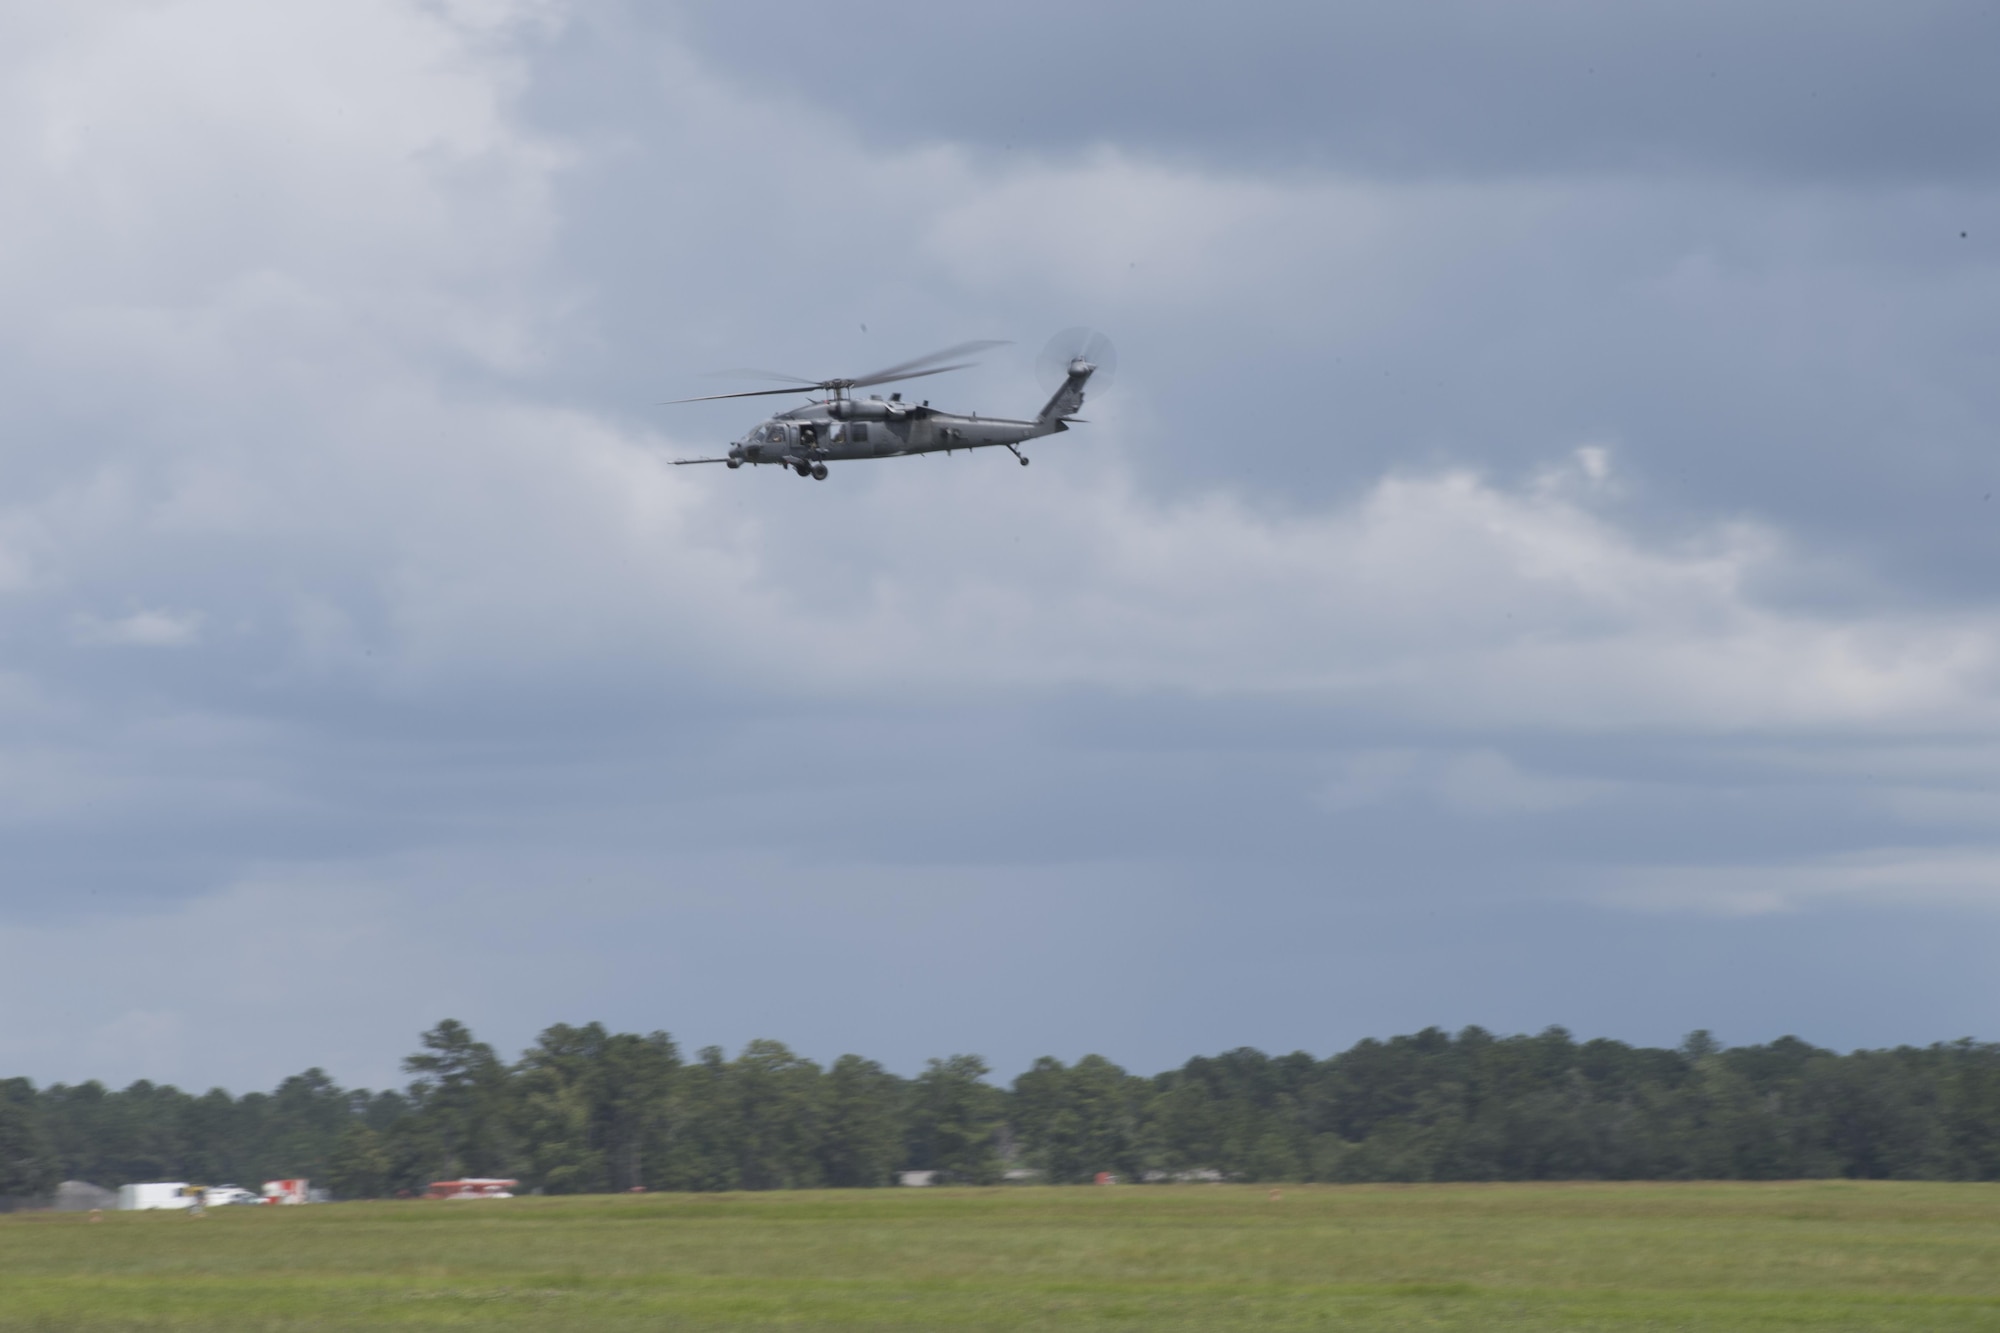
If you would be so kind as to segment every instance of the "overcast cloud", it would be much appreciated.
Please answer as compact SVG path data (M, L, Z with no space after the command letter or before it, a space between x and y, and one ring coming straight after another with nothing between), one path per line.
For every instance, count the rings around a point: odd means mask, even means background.
M822 1060L855 1049L910 1071L926 1056L974 1049L1010 1075L1038 1055L1099 1051L1145 1072L1239 1043L1320 1052L1434 1022L1672 1041L1689 1028L1846 1047L2000 1031L2000 603L1994 596L2000 181L1992 8L1970 4L1262 5L617 4L609 0L112 0L0 15L0 561L0 1074L256 1086L313 1063L352 1083L388 1083L418 1029L451 1014L509 1050L554 1020L668 1029L690 1045L775 1036ZM849 374L972 337L1016 342L921 392L950 407L1032 410L1041 340L1076 322L1109 332L1123 365L1075 433L1008 455L836 466L830 481L666 465L742 433L756 405L658 406L728 365Z

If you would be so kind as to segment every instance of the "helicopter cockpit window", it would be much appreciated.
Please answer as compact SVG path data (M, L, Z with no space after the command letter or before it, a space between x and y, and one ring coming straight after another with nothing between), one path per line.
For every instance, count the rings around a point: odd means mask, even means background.
M780 444L785 442L785 429L782 425L772 424L764 428L763 437L767 442Z

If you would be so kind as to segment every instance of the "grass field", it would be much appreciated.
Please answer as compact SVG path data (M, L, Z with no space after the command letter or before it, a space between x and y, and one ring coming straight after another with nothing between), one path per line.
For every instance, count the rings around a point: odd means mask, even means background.
M1113 1326L1137 1329L2000 1329L2000 1186L1813 1182L1741 1184L1284 1187L1203 1186L670 1195L219 1210L200 1221L172 1213L0 1216L0 1329L499 1327L697 1329L1024 1329Z

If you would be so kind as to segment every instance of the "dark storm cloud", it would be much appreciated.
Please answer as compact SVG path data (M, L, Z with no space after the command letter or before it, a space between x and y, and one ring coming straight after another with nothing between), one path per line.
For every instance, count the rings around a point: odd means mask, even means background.
M702 58L747 83L854 119L885 144L948 138L1004 148L1064 150L1102 140L1241 168L1306 164L1372 173L1476 177L1672 169L1813 180L1990 178L2000 165L2000 147L1986 130L2000 115L1989 56L2000 36L2000 15L1973 0L1886 5L1850 0L1741 4L1720 0L1604 5L1575 0L1319 3L1221 4L1034 0L1008 5L946 6L896 0L821 5L697 0L648 21L693 41Z
M806 365L864 321L918 342L1091 319L1116 326L1129 363L1121 397L1152 406L1144 483L1172 495L1229 485L1281 506L1325 504L1399 465L1460 462L1531 472L1556 442L1608 441L1647 494L1631 520L1688 522L1716 512L1760 513L1929 597L1977 596L1995 536L1978 499L1996 484L1988 440L2000 393L1980 370L2000 349L1988 312L2000 293L2000 198L1990 168L1993 85L1978 66L2000 23L1983 6L1492 6L1020 7L958 11L899 6L694 6L674 12L594 5L538 61L523 107L543 125L622 144L574 173L568 218L606 340L559 373L585 376L593 398L637 401L665 367L737 364L752 342ZM1189 245L1226 278L1202 284L1153 251L1144 213L1107 209L1076 161L1106 142L1167 174L1212 172L1213 198L1289 190L1290 203L1255 198ZM1009 283L942 282L909 221L952 204L993 215L992 242L1026 226L1070 233L1092 258ZM628 132L634 115L670 120L684 81L716 78L763 107L794 106L807 133L773 150L748 151L727 121L704 122L693 157L732 162L730 189L690 194L685 142ZM886 148L942 142L1016 147L926 188L848 142L849 129ZM662 310L693 301L710 346L663 347ZM1866 584L1850 570L1798 594L1855 596ZM1558 76L1589 50L1600 82L1574 88ZM690 35L698 53L668 70L658 52ZM1199 189L1153 201L1155 211L1198 206ZM1012 173L1027 182L1005 199L983 186ZM750 265L725 258L743 245L773 248ZM799 252L769 219L796 220Z
M378 1083L418 1027L450 1011L507 1047L557 1018L918 1060L971 1047L1002 1065L1097 1048L1146 1069L1240 1042L1319 1049L1428 1022L1576 1029L1665 1042L1690 1027L1845 1044L1984 1032L2000 1013L1976 957L1992 930L2000 822L1990 445L2000 276L1983 9L1834 6L1025 7L516 5L176 0L10 31L0 228L0 432L12 488L0 516L0 842L15 873L0 891L0 1002L46 1018L10 1032L0 1073L265 1082L308 1061ZM729 365L847 373L976 336L1018 343L923 391L950 405L1031 411L1039 339L1077 320L1106 326L1125 352L1121 381L1025 471L1003 456L841 468L829 482L664 466L742 432L754 406L660 407ZM181 984L188 955L289 964L219 968L213 987ZM75 957L102 962L101 985L66 984Z

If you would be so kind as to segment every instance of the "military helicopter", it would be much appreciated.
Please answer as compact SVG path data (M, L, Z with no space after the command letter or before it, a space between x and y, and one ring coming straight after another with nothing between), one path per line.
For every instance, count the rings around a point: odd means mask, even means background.
M814 380L750 370L722 373L790 381L790 387L711 395L672 401L682 403L789 394L825 395L773 415L729 447L726 456L673 460L676 465L722 463L733 470L745 464L790 467L798 476L826 480L829 462L1005 447L1026 467L1030 461L1019 446L1029 440L1066 431L1083 403L1086 383L1099 374L1101 386L1115 366L1115 352L1103 335L1079 327L1055 335L1038 361L1055 392L1031 420L961 415L931 407L928 401L906 403L900 392L860 399L852 391L964 369L977 363L958 359L1006 344L992 341L965 342L860 376Z

